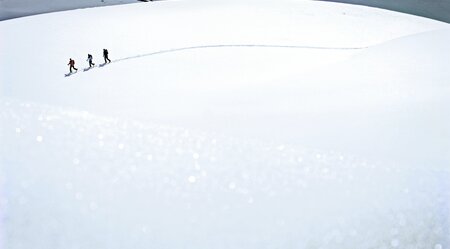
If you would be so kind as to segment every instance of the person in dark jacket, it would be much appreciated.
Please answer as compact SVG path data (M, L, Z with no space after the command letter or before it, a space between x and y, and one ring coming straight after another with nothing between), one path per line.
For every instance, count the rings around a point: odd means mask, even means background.
M75 66L75 62L71 57L68 64L70 66L69 70L70 68L70 73L72 73L72 69L76 70L76 71L79 69L75 68L74 64Z
M107 49L103 49L103 56L105 61L105 65L106 63L110 63L111 61L108 56L109 53Z
M93 63L93 56L90 54L88 54L88 56L87 60L89 63L89 68L93 67L94 66L96 65Z

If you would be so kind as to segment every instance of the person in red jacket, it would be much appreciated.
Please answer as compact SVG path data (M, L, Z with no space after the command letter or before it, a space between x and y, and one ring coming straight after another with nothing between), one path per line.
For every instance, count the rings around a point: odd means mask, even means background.
M70 73L72 73L72 69L76 70L76 71L79 69L75 68L74 64L75 66L75 62L71 57L68 64L70 66L69 70L70 68Z

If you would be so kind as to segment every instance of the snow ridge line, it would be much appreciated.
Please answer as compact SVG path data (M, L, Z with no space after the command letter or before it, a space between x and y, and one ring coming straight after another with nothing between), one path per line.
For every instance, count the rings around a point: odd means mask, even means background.
M187 50L191 50L209 48L217 48L240 47L251 47L274 48L288 48L305 49L328 50L356 50L365 49L369 46L363 47L332 47L310 46L288 45L278 45L256 44L225 44L223 45L209 45L195 46L179 48L163 50L158 51L139 55L127 57L115 60L112 62L119 62L125 60L133 59L161 54L177 52Z

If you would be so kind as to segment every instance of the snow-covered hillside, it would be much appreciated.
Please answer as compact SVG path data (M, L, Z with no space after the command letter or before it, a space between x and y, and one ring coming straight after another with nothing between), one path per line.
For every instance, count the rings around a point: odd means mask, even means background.
M279 1L236 1L218 2L198 1L159 1L146 5L126 5L55 13L0 22L0 149L1 213L0 239L4 248L337 248L448 248L450 244L450 185L450 94L448 65L450 33L448 24L383 10L324 2L283 0ZM101 50L109 48L112 64L102 65ZM75 59L78 72L67 77L69 57ZM87 70L87 53L93 54L97 67Z
M96 7L120 4L131 3L137 3L137 0L79 0L75 1L57 0L0 0L0 21L8 19L51 12L92 7Z
M378 0L322 0L324 1L339 2L343 3L356 4L392 10L396 11L425 17L443 21L450 22L450 1L444 0L430 0L426 1L420 0L398 0L394 1Z
M0 0L0 20L20 17L37 14L74 9L103 6L128 3L138 3L138 0L79 0L75 1L57 0ZM394 1L376 0L322 0L325 1L338 2L370 6L397 11L412 14L443 21L450 22L450 2L443 0L431 0L427 1L419 0L398 0Z

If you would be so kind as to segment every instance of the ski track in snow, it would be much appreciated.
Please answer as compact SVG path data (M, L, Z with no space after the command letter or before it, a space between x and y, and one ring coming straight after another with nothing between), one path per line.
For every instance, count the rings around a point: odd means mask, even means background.
M179 48L170 49L147 53L113 60L113 62L118 62L126 60L135 59L150 56L177 52L189 50L205 49L212 48L237 48L246 47L250 48L254 47L263 48L280 48L303 49L326 50L359 50L369 48L368 46L366 47L323 47L319 46L291 45L279 45L257 44L224 44L222 45L208 45L194 46Z

